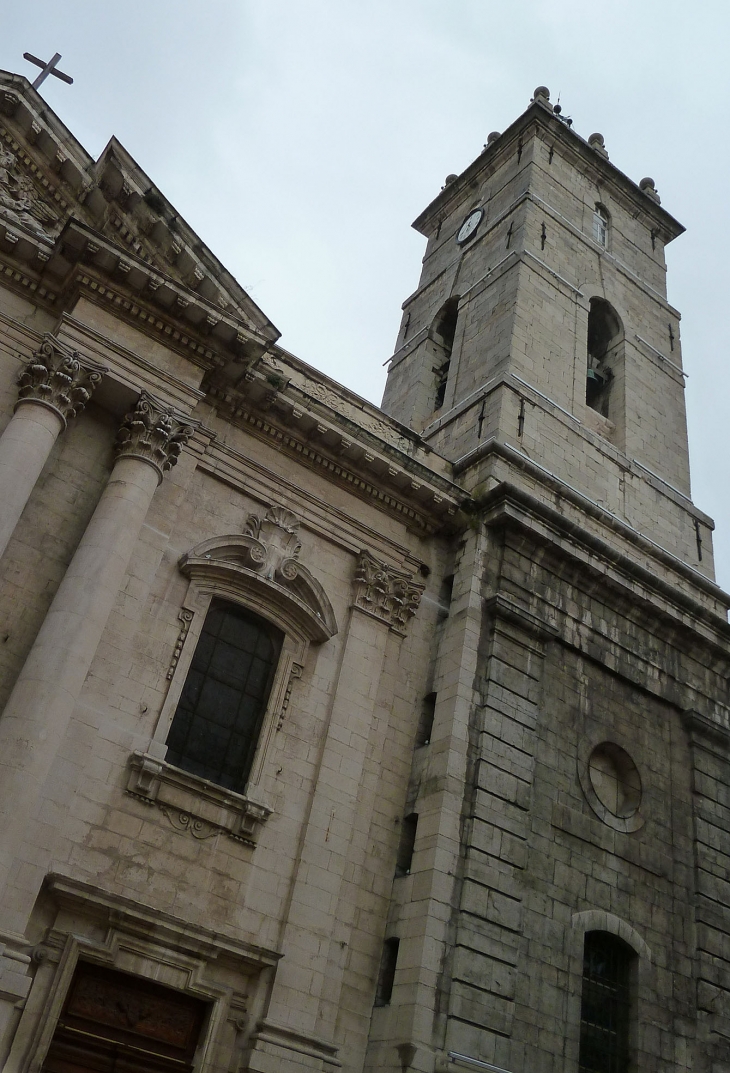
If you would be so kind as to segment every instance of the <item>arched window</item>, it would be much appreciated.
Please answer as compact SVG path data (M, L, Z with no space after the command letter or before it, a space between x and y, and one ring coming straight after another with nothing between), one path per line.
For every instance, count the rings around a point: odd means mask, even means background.
M609 408L612 381L614 377L613 365L618 355L618 346L622 337L622 325L613 307L606 301L598 296L590 299L587 340L587 361L586 404L606 417L610 417Z
M604 206L596 203L593 216L593 236L595 241L604 248L607 247L610 218L608 213Z
M579 1063L579 1073L630 1073L630 1039L629 1034L632 1010L631 987L631 968L636 955L632 948L620 938L604 931L590 931L585 934L581 1012Z
M282 644L283 634L260 617L235 604L216 600L208 611L167 738L167 762L241 794L245 789Z
M447 301L440 311L434 323L433 334L437 348L438 362L434 369L436 376L436 383L433 409L438 410L443 406L448 380L451 359L457 326L459 297L453 297Z

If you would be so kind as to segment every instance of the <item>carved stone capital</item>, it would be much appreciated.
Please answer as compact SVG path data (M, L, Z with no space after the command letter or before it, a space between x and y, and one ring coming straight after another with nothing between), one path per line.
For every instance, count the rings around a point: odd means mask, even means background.
M195 423L188 421L169 407L165 406L146 392L142 392L135 409L126 416L118 432L115 445L116 457L136 458L151 464L157 471L160 479L175 465L182 450L195 428Z
M411 575L397 570L379 561L367 551L362 551L358 559L354 579L354 606L380 620L390 627L394 632L405 635L408 623L418 608L424 586L414 583Z
M52 409L61 419L65 428L68 421L82 411L107 369L90 359L81 358L79 354L64 346L50 334L46 334L41 344L21 372L18 379L19 395L16 407L25 402L34 402Z

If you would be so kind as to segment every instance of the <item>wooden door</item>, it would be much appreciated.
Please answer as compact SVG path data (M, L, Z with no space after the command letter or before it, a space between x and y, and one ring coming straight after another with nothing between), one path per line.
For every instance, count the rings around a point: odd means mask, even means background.
M205 1003L190 996L134 976L81 962L73 979L42 1073L191 1073L195 1054L207 1008Z

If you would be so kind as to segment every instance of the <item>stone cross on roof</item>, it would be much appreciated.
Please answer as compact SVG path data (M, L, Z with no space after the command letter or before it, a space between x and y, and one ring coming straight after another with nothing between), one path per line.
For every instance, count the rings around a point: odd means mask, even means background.
M73 84L73 78L55 68L62 55L57 53L47 62L41 60L27 52L23 54L25 59L30 62L41 68L41 72L32 84L33 89L38 89L48 76L52 75L69 84Z

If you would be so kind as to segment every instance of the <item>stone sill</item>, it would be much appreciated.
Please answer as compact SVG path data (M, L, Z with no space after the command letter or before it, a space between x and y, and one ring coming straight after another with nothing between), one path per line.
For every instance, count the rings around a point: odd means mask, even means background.
M198 839L206 839L223 832L233 839L250 846L255 846L261 824L271 815L272 808L175 767L147 753L136 751L130 757L126 792L149 805L158 806L176 830L188 832Z

